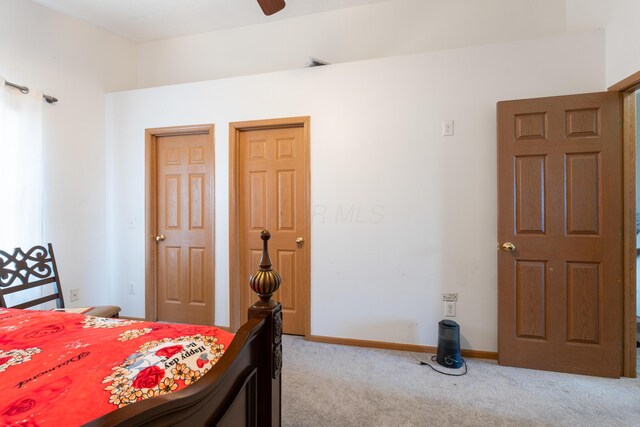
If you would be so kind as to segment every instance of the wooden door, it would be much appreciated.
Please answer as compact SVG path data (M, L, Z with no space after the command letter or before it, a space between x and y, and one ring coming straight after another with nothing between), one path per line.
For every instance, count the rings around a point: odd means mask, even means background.
M500 252L498 256L499 330L499 362L504 365L612 377L621 375L622 304L622 142L620 126L620 100L617 93L609 92L502 102L498 103L498 238Z
M175 128L170 132L155 137L156 160L156 236L157 244L156 295L157 317L153 320L209 325L214 324L214 243L213 223L214 201L214 159L212 127L205 127L205 131L194 132L192 128Z
M305 334L308 311L307 296L310 281L309 260L308 161L308 143L303 126L240 131L238 143L239 189L238 193L240 273L239 279L240 291L241 322L246 321L246 309L257 299L248 286L250 275L257 271L263 245L258 235L262 229L268 229L272 235L269 244L273 266L282 276L282 286L273 298L282 303L284 333L301 335Z

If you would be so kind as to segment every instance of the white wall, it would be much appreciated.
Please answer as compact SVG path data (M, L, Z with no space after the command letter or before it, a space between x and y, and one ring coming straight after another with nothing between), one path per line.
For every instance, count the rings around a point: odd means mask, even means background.
M120 90L136 87L136 48L132 43L99 29L24 0L0 0L0 74L10 81L36 88L59 98L60 102L55 105L44 104L45 195L44 214L44 237L54 245L68 305L84 305L107 302L108 271L105 261L105 114L104 95L106 91ZM80 302L69 303L68 290L72 288L80 288Z
M640 25L638 25L638 17L640 17L640 0L567 0L567 30L572 31L583 31L598 28L605 30L606 50L606 76L607 86L612 85L640 70Z
M614 7L611 13L610 18L606 27L606 68L607 84L612 85L634 73L640 71L640 25L638 25L638 19L640 16L640 2L637 0L615 0L613 3Z
M334 63L376 58L562 34L566 26L566 9L564 0L394 0L374 4L227 30L199 34L146 43L139 45L139 67L140 87L149 87L300 68L304 67L310 55Z
M640 14L640 1L636 0L461 0L394 0L384 2L234 29L204 33L139 44L139 87L149 87L300 68L305 65L308 55L336 63L526 39L601 29L606 31L606 81L609 86L640 70L640 32L637 18Z
M144 316L144 128L202 123L216 123L216 324L228 323L228 123L232 121L311 115L312 289L312 334L319 335L436 345L437 322L442 316L441 292L459 292L458 313L466 348L496 351L496 159L495 103L499 100L595 91L604 89L604 42L599 32L365 61L222 80L108 94L107 101L107 246L113 278L111 299L122 305L124 315ZM440 137L441 121L455 120L455 137ZM130 280L136 284L136 295L128 295L126 285ZM138 226L131 230L127 225L130 217L136 217ZM340 216L352 208L353 216Z

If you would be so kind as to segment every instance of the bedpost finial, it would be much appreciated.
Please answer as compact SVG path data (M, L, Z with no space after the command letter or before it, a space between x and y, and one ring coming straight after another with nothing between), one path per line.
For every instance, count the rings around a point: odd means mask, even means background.
M268 241L271 237L270 231L266 230L261 230L260 237L263 241L263 248L262 255L259 266L261 270L271 270L272 265L271 262L268 250Z
M263 241L263 248L262 255L259 266L259 270L250 277L250 288L259 296L261 300L258 304L271 306L276 304L271 299L272 295L279 289L281 282L281 276L277 271L273 271L268 249L268 241L271 236L268 230L264 230L260 233L260 237Z

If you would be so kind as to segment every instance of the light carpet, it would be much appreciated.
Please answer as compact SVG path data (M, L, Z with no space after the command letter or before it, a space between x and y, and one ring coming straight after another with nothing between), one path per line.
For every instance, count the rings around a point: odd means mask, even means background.
M467 375L460 377L448 377L418 364L418 359L427 360L426 354L342 346L310 342L299 337L285 336L283 352L283 426L587 426L640 426L640 379L607 379L498 366L494 360L467 359L469 370Z

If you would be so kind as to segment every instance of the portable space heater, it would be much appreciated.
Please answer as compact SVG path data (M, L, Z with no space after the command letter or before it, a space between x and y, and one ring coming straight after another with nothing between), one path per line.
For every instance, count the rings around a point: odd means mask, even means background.
M454 321L446 319L439 322L439 326L438 343L436 360L438 364L447 368L456 369L461 368L463 364L460 347L460 326Z

